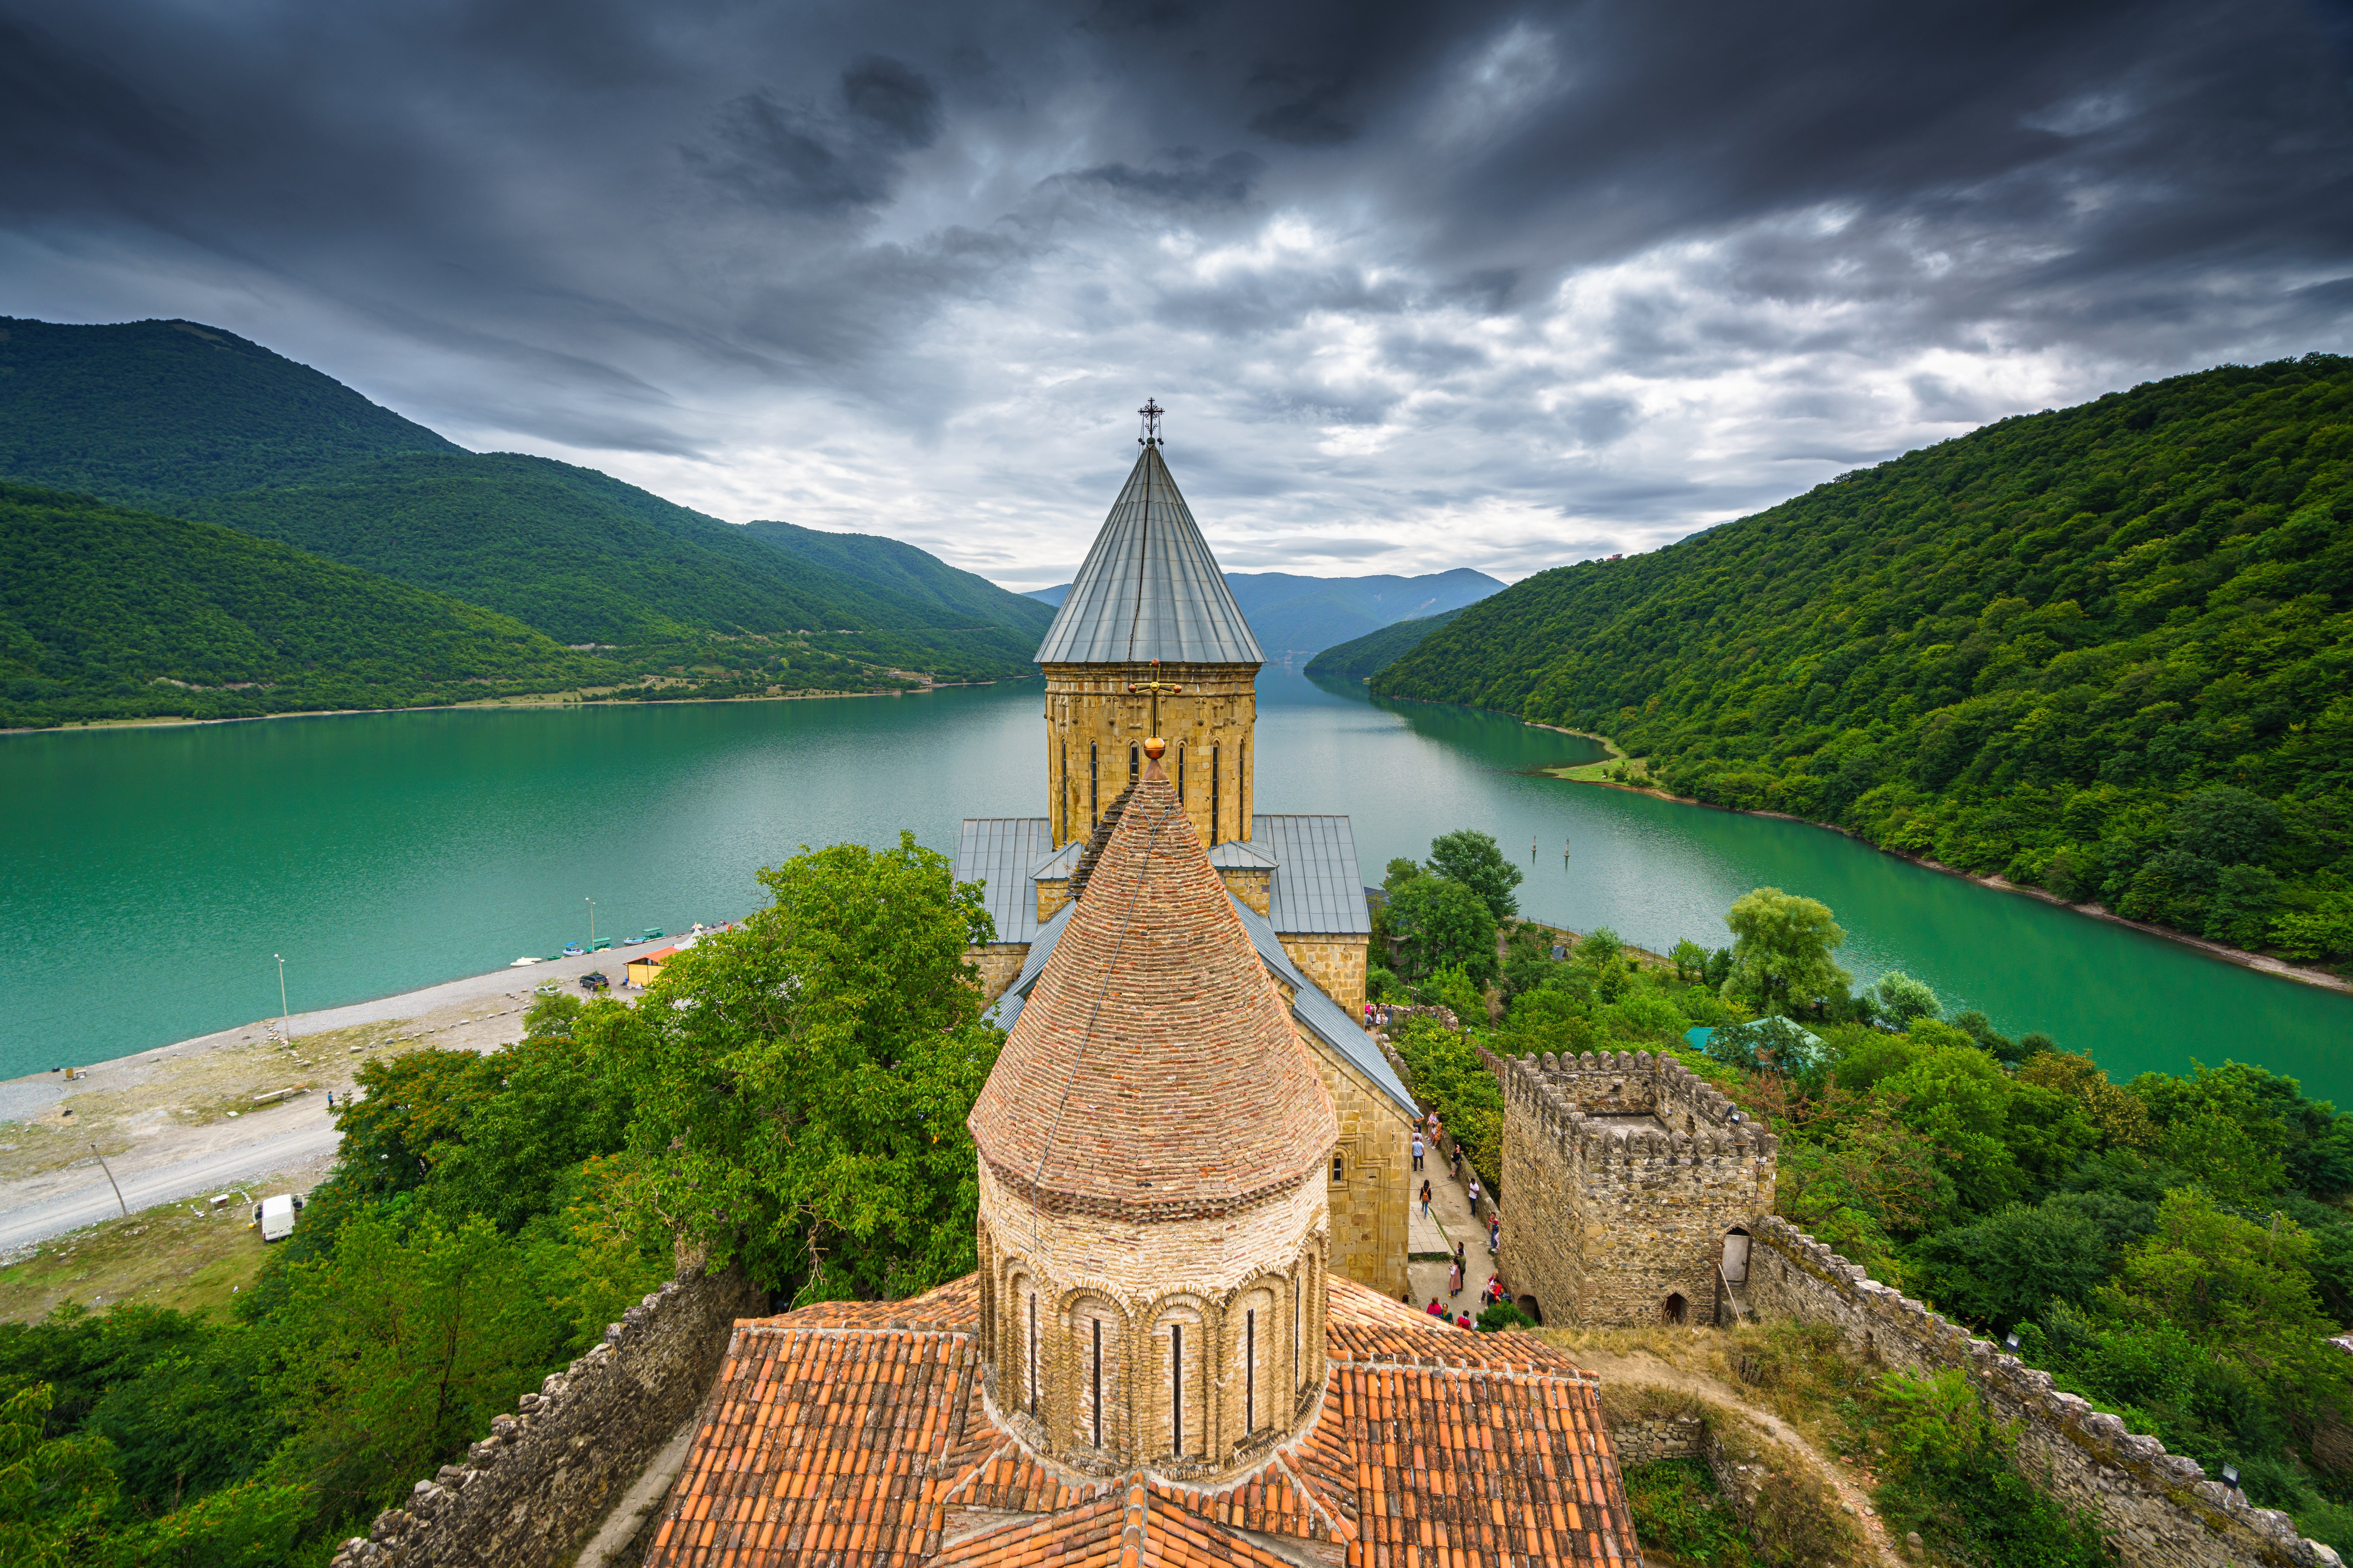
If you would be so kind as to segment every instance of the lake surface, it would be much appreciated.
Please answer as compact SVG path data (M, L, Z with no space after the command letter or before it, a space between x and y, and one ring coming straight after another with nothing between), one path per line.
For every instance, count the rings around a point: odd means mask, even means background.
M900 828L952 854L961 817L1043 813L1042 688L1034 682L899 698L346 715L217 726L0 736L0 796L9 809L0 863L0 933L8 938L8 1005L0 1009L0 1078L111 1057L277 1014L279 952L298 1013L478 973L586 936L591 896L599 937L733 918L765 902L754 874L808 843L893 842ZM1349 812L1367 883L1395 856L1421 856L1434 834L1464 825L1492 832L1525 869L1525 912L1582 931L1602 924L1656 951L1686 936L1715 948L1728 941L1722 913L1751 886L1773 885L1829 903L1850 935L1840 959L1862 980L1898 967L1930 983L1952 1008L1982 1007L2007 1033L2039 1029L2094 1054L2115 1075L2243 1059L2301 1077L2309 1092L2353 1104L2353 998L2259 975L2169 942L1912 865L1827 831L1563 781L1531 770L1597 757L1588 741L1437 704L1374 704L1354 684L1323 687L1273 666L1259 678L1258 801L1262 810Z

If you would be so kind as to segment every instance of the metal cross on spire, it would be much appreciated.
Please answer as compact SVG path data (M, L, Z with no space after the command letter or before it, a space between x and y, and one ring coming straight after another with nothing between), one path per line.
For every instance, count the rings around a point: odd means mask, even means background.
M1138 444L1159 445L1158 429L1160 420L1165 411L1154 399L1148 397L1146 404L1138 410L1144 424L1144 433Z
M1162 753L1151 749L1150 743L1160 741L1161 734L1158 720L1158 704L1161 694L1180 694L1184 689L1181 684L1163 681L1158 678L1160 660L1155 659L1151 662L1154 679L1145 683L1129 683L1126 688L1129 693L1149 693L1151 697L1151 713L1146 750L1156 759Z

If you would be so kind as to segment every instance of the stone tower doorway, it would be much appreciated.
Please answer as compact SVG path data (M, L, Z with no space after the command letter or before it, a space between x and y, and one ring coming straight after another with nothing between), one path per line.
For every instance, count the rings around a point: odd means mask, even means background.
M1685 1298L1678 1292L1668 1296L1662 1305L1662 1320L1669 1325L1683 1325L1688 1319L1688 1304Z
M1721 1264L1725 1280L1729 1284L1737 1285L1745 1282L1751 1238L1749 1233L1743 1228L1734 1227L1725 1235Z

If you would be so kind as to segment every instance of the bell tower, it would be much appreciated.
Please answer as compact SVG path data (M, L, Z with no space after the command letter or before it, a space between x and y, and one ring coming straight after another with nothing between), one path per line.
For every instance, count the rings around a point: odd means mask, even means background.
M1163 460L1158 427L1163 409L1149 400L1143 409L1142 451L1035 657L1046 674L1048 820L1054 847L1088 839L1111 802L1144 776L1144 742L1155 732L1169 743L1162 769L1199 840L1206 846L1250 838L1254 799L1255 674L1265 659Z

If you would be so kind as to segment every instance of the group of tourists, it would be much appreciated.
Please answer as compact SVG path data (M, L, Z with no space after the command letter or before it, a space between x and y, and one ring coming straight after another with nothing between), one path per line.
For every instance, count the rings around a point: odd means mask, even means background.
M1434 1218L1434 1188L1424 1161L1432 1148L1444 1150L1443 1126L1437 1110L1429 1111L1425 1122L1416 1126L1411 1138L1412 1170L1424 1174L1417 1197L1422 1217ZM1465 1185L1472 1216L1477 1219L1482 1196L1488 1197L1487 1244L1491 1259L1500 1255L1501 1226L1499 1203L1484 1192L1475 1170ZM1447 1300L1458 1301L1468 1282L1467 1243L1454 1243L1446 1291ZM1472 1313L1466 1308L1452 1311L1437 1297L1430 1298L1427 1314L1465 1330L1474 1327ZM1508 1298L1508 1293L1499 1277L1493 1277L1478 1294L1481 1308ZM1457 1181L1462 1179L1462 1150L1458 1143L1451 1151L1451 1174ZM1402 1298L1409 1305L1413 1297L1409 1287Z

